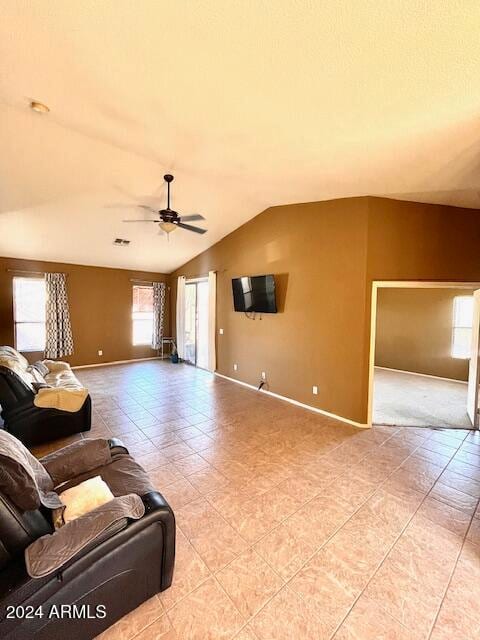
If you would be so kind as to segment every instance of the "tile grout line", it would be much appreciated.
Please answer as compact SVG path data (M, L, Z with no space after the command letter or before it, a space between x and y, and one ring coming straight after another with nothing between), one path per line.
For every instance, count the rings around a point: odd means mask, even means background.
M427 498L443 473L443 471L426 494L408 521L387 552L359 595L354 602L352 606L341 622L336 628L334 632L330 637L332 639L344 623L353 608L362 595L364 594L370 583L378 573L393 549ZM391 617L406 630L410 632L410 628L406 626L394 616L386 611L381 602L379 605L384 612ZM429 638L433 628L432 626L427 637ZM438 610L439 611L443 601L443 597ZM458 560L458 556L455 562L455 567ZM461 445L461 443L457 448L457 452ZM452 454L452 460L455 454ZM411 455L417 450L415 449Z
M371 581L378 572L393 548L411 521L426 498L426 494L417 508L393 542L381 561L372 574L370 578L352 604L345 615L329 637L330 639L334 637L346 620L356 604L367 588ZM386 477L380 484L372 495L367 498L347 521L348 522L358 511L382 486L415 452L421 445L420 443L405 459L400 465L393 470L391 474ZM321 548L325 547L338 531L345 526L346 522L324 543ZM295 575L297 575L310 560L310 558ZM322 549L320 549L313 555L315 555ZM406 629L408 629L402 624L401 626ZM295 577L293 575L289 582Z
M216 577L216 573L222 571L233 563L241 554L239 554L223 567L216 572L212 572L203 559L200 553L196 550L195 546L188 536L182 531L188 542L199 555L210 573L210 576L206 578L191 591L183 596L173 605L167 609L164 610L171 624L171 620L168 614L178 603L184 600L204 584L208 580L213 577L222 590L232 603L242 619L245 617L240 613L228 594L225 591L223 587ZM262 539L268 535L279 526L295 512L287 516L281 521L278 524L275 528L268 532L258 540L249 545L242 553L251 550L258 555L275 574L282 580L283 584L281 588L267 600L255 614L246 620L244 624L238 631L236 635L249 624L272 599L281 591L286 587L288 583L294 576L287 581L281 576L277 572L266 560L255 551L254 546ZM368 496L343 524L339 526L331 536L309 557L307 561L299 570L300 571L305 565L340 529L363 505L371 496ZM231 527L233 527L214 506L209 501L209 504L226 523ZM380 447L393 437L397 431L394 431L385 441L373 448L373 450ZM373 451L367 451L365 454L357 463L359 463ZM300 509L318 496L318 494L299 507ZM340 443L330 451L334 451L344 443ZM345 474L341 474L337 477L341 477L347 473L346 471ZM332 478L332 483L334 482L336 478ZM280 480L278 484L279 484L284 480ZM329 452L324 455L328 455Z
M313 557L319 553L321 549L325 547L330 541L365 504L374 495L379 491L381 487L415 452L423 443L431 438L425 438L424 442L420 444L393 470L391 474L386 477L378 486L374 492L363 501L355 511L315 552L286 583L286 587L293 579L310 561ZM370 582L379 570L395 545L421 506L431 490L426 494L417 508L400 533L394 541L384 557L359 595L355 600L342 620L330 637L331 638L336 634L346 619L358 600L364 592ZM385 441L381 446L390 440L393 435ZM302 595L298 594L302 599Z
M387 477L383 479L381 483L378 484L373 492L360 503L355 510L335 531L327 540L323 542L309 558L294 575L286 581L280 576L279 576L284 584L281 588L277 593L278 593L286 587L293 578L310 560L310 559L320 551L342 527L346 526L345 525L364 505L369 500L380 490L382 486L390 477L398 469L411 457L418 448L422 446L420 443L416 448L412 450L409 454ZM381 566L393 547L397 543L398 539L401 535L425 500L429 495L435 485L438 481L438 480L444 472L446 468L453 458L455 454L454 453L445 467L444 466L442 472L430 489L424 496L416 511L414 513L402 531L399 535L395 540L387 552L385 557L377 568L372 576L376 574L380 567ZM258 555L259 555L253 547L261 540L268 536L271 532L275 530L290 517L300 509L311 502L317 497L321 494L321 489L317 494L310 499L300 505L299 509L293 512L280 521L278 523L273 529L254 542L248 545L247 547L248 548L241 552L243 553L246 551L251 549ZM394 434L401 433L401 429L397 429L379 445L374 446L371 450L365 452L365 453L357 462L356 460L355 466L361 463L366 457L385 444L394 437ZM224 592L224 590L217 577L215 573L210 570L207 565L206 565L210 574L210 576L204 579L191 593L201 586L205 581L210 579L210 577L213 577L215 581L220 587ZM208 497L208 493L202 494L199 498L205 499L208 503L225 522L231 527L233 527L214 506L209 502ZM337 476L335 476L327 486L329 486L337 479L346 476L348 477L348 471L345 470ZM328 451L323 455L327 456L328 455L337 449L342 446L343 443L340 443L332 449ZM276 487L280 484L286 479L282 478L273 486L266 490L267 491ZM249 618L242 628L243 629L259 612L256 612L253 616ZM206 463L212 466L218 472L223 475L222 472L217 469L210 461L206 460ZM195 453L202 457L202 451L195 450L197 451L192 451L192 454ZM207 421L211 421L215 422L215 419L210 416L207 416ZM186 535L187 543L193 546L189 538ZM166 459L166 463L174 463L174 461L170 459ZM238 556L231 561L231 562L221 569L222 570L231 564ZM188 481L188 477L181 473L181 476ZM432 434L431 434L429 438L425 438L422 444L429 440ZM148 441L152 441L150 437L144 434ZM156 449L156 450L161 451L154 443L152 443ZM182 600L190 594L186 594L185 596L181 598L178 602ZM202 413L194 407L191 408L195 410L199 413ZM270 567L275 574L278 575L276 571L271 567ZM142 427L135 426L139 429L142 431ZM212 489L209 493L212 493L216 489ZM262 558L266 562L267 566L270 566L269 563ZM238 611L233 602L232 603L237 611ZM272 599L267 601L264 606ZM463 441L465 440L466 436L464 436ZM149 409L144 408L148 412ZM457 446L457 450L461 445ZM229 597L227 593L224 594ZM108 425L104 425L107 427L108 429ZM196 426L195 424L190 426ZM439 466L438 464L433 466ZM361 593L365 590L365 587ZM101 421L105 424L103 420ZM165 613L168 611L166 609ZM237 634L240 630L236 632ZM139 406L141 406L139 402ZM154 418L153 414L151 414ZM117 437L121 437L121 435ZM176 602L174 606L177 604ZM205 434L208 435L208 433ZM207 414L202 414L205 415ZM147 428L149 427L144 427ZM184 456L187 457L189 456ZM427 460L429 463L428 459ZM264 493L266 492L261 492ZM458 557L457 560L458 562Z
M467 541L467 537L473 520L480 501L477 498L477 504L471 516L469 524L467 528L459 551L455 560L453 568L450 574L445 588L438 608L432 624L430 628L427 636L427 640L429 640L432 634L441 611L443 605L454 575L456 570L464 547Z
M282 587L266 601L265 602L262 606L252 617L248 619L244 626L248 625L269 603L274 598L283 590L288 587L288 585L293 579L315 555L317 555L321 549L327 545L328 543L341 529L357 512L374 494L380 488L381 484L387 480L389 476L388 476L371 495L367 497L349 517L346 521L339 526L327 539L323 544L318 547L315 551L298 570L299 571L296 571L294 575L286 581L281 577L283 576L279 576L283 581L284 583ZM381 447L383 445L390 440L397 431L396 431L380 445L379 444L377 448ZM249 549L253 549L254 552L253 546L262 539L271 533L272 532L268 532L268 533L250 546ZM269 565L268 561L264 559L264 560L269 567L273 570L276 575L280 575L275 571L275 569ZM410 457L413 453L420 445L418 445L401 464ZM367 452L364 457L359 460L357 464L359 463L372 452ZM354 605L356 601L356 599L352 606L347 613L347 617ZM287 516L284 520L280 522L278 526L291 516ZM392 474L398 469L401 465L400 465L392 471ZM303 505L302 506L315 499L316 496ZM303 601L304 599L300 594L297 594ZM336 628L334 632L335 633L337 632L338 628ZM228 563L231 564L235 559ZM332 481L332 484L335 480L335 477ZM390 550L390 548L387 554L387 556ZM396 540L395 541L393 544L395 544ZM346 474L342 474L340 475L344 475ZM412 516L413 517L414 513ZM230 565L225 565L228 566ZM343 624L343 619L342 622Z

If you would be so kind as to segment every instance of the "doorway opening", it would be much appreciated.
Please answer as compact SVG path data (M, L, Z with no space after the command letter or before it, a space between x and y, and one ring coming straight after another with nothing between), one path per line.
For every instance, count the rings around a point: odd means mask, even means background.
M368 423L381 425L444 428L478 429L479 379L478 359L480 323L480 284L474 283L425 282L373 282L372 293Z
M208 279L198 279L194 280L187 280L185 284L185 346L184 344L185 355L184 360L200 368L208 369L209 359L209 286Z

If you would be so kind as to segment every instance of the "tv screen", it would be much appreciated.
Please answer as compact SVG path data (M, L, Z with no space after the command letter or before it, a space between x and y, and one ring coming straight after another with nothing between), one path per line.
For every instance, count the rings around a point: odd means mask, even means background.
M261 276L248 276L237 278L232 280L232 284L234 304L235 311L244 312L273 313L277 312L275 293L275 281L273 275L263 275Z

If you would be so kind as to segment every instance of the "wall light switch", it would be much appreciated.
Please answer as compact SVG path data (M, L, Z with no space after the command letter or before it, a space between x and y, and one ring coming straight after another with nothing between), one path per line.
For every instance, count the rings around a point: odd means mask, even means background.
M103 350L98 350L98 356L102 356L103 354Z
M266 380L266 372L263 371L262 370L261 375L262 380Z
M318 395L318 386L313 386L312 388L312 392L314 395Z
M224 334L224 329L222 328L219 329L219 334L222 335Z
M236 363L234 363L233 366L234 371L237 371L238 369L238 364Z

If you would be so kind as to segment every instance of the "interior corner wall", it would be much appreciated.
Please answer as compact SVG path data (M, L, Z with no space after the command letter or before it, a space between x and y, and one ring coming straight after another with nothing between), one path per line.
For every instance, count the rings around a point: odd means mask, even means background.
M414 281L463 282L480 283L480 262L479 257L480 235L480 211L476 210L371 197L368 200L368 240L367 259L366 306L370 311L372 286L373 281ZM368 321L366 328L365 343L368 347L363 365L362 380L365 390L365 416L367 411L369 360L370 326Z
M223 374L256 385L262 371L266 371L270 390L279 394L363 424L367 422L371 294L373 280L480 281L480 261L477 256L480 243L480 211L369 197L270 208L173 273L171 283L172 328L175 324L176 278L180 275L198 277L213 269L218 271L217 309L217 371ZM233 311L231 279L238 276L275 273L280 313L253 320ZM318 396L312 396L312 385L318 385ZM224 335L218 335L218 328L224 328ZM233 362L238 364L238 371L233 371Z
M217 270L217 371L222 374L255 385L259 383L262 370L266 372L269 390L284 396L357 422L365 423L364 403L361 374L365 353L365 326L367 222L367 198L353 198L332 201L275 207L268 209L171 274L172 327L175 327L176 278L181 275L192 278L204 275L210 270ZM278 313L258 316L253 320L233 310L231 279L240 276L274 273L276 281ZM313 385L318 386L318 395L311 394ZM233 370L233 363L238 363L238 371ZM219 335L218 328L223 328L223 335Z
M132 346L132 279L147 281L161 281L169 284L169 276L164 274L109 268L7 258L0 258L0 344L14 346L13 293L13 283L14 271L42 271L62 272L67 274L67 288L75 350L74 354L66 359L74 366L90 364L96 364L140 358L155 357L157 353L148 346ZM170 331L169 297L167 294L166 324L165 330L167 336ZM31 362L44 357L42 353L25 353ZM104 355L98 356L98 350L102 350Z
M454 297L459 296L472 295L473 290L442 288L379 288L377 292L377 312L375 362L377 366L463 381L468 380L469 359L452 358L452 330Z

